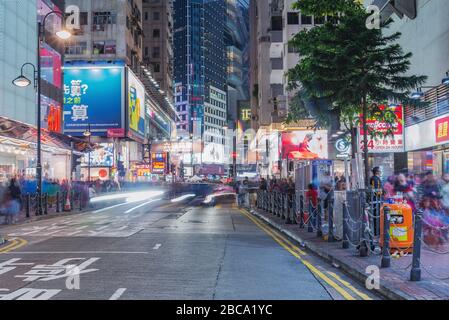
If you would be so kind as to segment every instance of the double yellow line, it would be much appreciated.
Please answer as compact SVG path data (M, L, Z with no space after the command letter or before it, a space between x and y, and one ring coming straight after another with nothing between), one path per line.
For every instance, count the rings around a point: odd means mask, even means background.
M4 246L0 247L0 254L8 253L9 252L20 248L24 246L28 243L26 240L19 238L15 238L11 240Z
M241 209L239 209L240 212L255 224L272 238L280 245L308 268L313 274L321 279L334 289L347 300L355 300L357 299L339 284L341 284L364 300L372 300L369 296L359 291L348 282L343 280L337 274L327 271L328 276L302 257L307 254L297 246L280 234L270 229L259 221L256 217ZM336 281L332 280L329 276L333 277Z

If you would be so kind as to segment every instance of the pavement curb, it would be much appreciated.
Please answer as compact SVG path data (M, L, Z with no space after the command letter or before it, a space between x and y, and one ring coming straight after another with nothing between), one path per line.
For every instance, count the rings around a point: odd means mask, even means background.
M304 241L301 237L287 230L277 223L254 210L243 209L244 210L260 219L299 244L303 247L309 250L332 264L336 263L343 270L358 281L363 284L366 282L367 275L356 268L352 267L344 261L326 252L308 241ZM400 290L396 289L389 285L381 284L380 287L376 292L386 298L394 300L417 300L412 296L408 295Z

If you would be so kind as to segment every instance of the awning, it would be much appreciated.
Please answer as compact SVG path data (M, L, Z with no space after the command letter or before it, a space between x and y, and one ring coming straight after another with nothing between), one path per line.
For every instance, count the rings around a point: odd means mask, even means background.
M33 126L14 120L9 119L5 117L0 117L0 142L12 142L9 144L25 146L36 145L37 141L37 129ZM41 134L41 141L44 147L58 148L71 151L71 144L73 141L73 151L76 153L80 153L87 152L96 148L96 144L92 143L89 146L89 143L81 139L72 137L42 129Z

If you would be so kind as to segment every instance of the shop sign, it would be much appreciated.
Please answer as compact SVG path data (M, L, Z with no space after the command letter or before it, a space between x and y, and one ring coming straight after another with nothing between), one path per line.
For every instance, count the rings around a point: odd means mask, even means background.
M435 121L435 126L436 142L439 143L445 142L449 141L449 130L448 132L449 126L449 117L445 117Z
M167 153L152 153L152 173L157 174L165 174L166 172L167 158Z
M136 165L135 164L134 169L136 172L138 177L150 177L151 175L151 166L149 165Z
M391 125L393 130L392 135L380 137L371 138L369 133L368 136L368 153L399 153L404 152L405 143L404 140L403 111L403 106L394 106L389 108L396 114L397 121ZM373 119L367 119L367 124L370 129L368 130L386 134L389 129L389 124ZM359 142L360 150L364 150L363 133L363 128L359 127ZM380 106L380 108L387 108L384 106Z

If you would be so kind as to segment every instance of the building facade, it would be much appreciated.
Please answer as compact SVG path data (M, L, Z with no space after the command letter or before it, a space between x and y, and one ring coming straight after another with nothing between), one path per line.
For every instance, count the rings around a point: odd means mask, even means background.
M76 136L84 136L87 129L92 134L91 141L99 143L103 150L99 153L86 156L77 173L83 178L109 178L131 180L139 179L138 173L141 166L148 166L152 159L151 142L160 139L169 139L175 134L174 127L176 113L169 97L156 78L157 73L144 63L144 13L142 0L86 0L69 0L66 4L79 6L81 16L80 26L66 47L65 79L64 132ZM147 176L150 180L155 177ZM104 157L105 153L111 156Z
M191 168L195 165L200 167L205 164L212 163L219 160L209 161L205 154L209 149L218 150L218 154L224 154L224 127L226 123L227 79L227 63L224 31L226 20L226 3L222 1L188 0L175 0L174 5L174 64L175 102L180 118L177 129L180 135L188 139L192 139L194 145L199 147L192 147L191 158L188 164Z
M161 90L165 92L170 101L173 102L174 87L173 86L173 0L143 0L143 27L144 31L143 46L143 58L144 64L150 68L156 81L160 84Z

